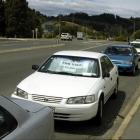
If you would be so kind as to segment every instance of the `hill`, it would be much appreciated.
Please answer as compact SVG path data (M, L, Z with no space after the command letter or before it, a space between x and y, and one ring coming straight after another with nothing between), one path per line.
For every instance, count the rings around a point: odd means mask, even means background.
M68 15L60 15L56 17L47 17L47 21L51 21L55 22L56 28L54 32L57 33L58 33L58 26L60 23L61 31L62 32L69 32L75 35L77 31L83 31L87 33L88 35L93 37L94 39L95 37L95 36L107 38L109 37L113 38L117 38L121 37L125 40L127 40L127 38L131 37L134 32L135 31L140 29L140 18L123 18L116 15L110 14L105 13L100 15L95 15L89 16L88 14L84 13L72 13Z

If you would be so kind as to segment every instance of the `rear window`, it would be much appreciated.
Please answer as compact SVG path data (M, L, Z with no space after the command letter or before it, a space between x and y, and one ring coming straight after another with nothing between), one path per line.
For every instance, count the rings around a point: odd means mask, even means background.
M132 54L132 52L131 48L127 47L126 47L112 46L110 47L108 47L105 51L106 54L119 55L128 55Z
M15 118L6 110L1 106L0 107L0 139L4 138L5 136L9 134L14 130L16 129L18 123L17 122Z

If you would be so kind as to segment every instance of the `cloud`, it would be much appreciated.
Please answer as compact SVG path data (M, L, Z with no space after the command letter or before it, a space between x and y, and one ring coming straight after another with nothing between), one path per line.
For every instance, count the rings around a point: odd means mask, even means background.
M99 14L104 13L111 13L116 14L120 16L126 17L135 16L140 16L140 9L139 4L140 6L140 0L28 0L29 4L30 7L35 9L38 10L44 14L51 15L55 16L59 14L68 14L72 12L85 12L91 15Z

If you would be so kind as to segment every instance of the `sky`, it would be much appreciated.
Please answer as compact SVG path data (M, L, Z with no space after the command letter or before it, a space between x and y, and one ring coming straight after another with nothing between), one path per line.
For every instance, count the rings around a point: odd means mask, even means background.
M41 13L46 15L49 16L56 16L60 14L66 15L66 14L78 12L82 12L86 13L90 15L96 15L104 13L109 13L117 15L123 17L127 18L132 17L140 17L140 0L27 0L30 7L41 12Z

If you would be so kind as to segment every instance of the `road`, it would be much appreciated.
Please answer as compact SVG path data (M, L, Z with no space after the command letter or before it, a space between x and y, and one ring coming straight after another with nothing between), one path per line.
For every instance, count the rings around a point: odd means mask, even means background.
M117 42L102 41L90 40L84 40L76 41L78 40L68 41L62 41L58 43L62 44L59 46L55 46L51 47L50 44L56 44L57 42L56 40L24 40L20 41L12 40L14 41L6 40L0 40L0 95L10 95L14 90L19 82L33 72L31 68L32 64L40 64L53 53L57 51L64 50L78 50L97 51L99 52L104 49L110 44L116 44ZM138 70L136 76L132 76L127 74L120 74L119 97L115 100L109 100L106 104L104 108L104 117L103 124L99 127L95 126L94 123L88 122L90 121L84 122L75 122L55 121L55 132L56 140L83 140L102 139L106 139L110 138L119 126L121 122L125 117L131 106L137 97L138 96L134 94L140 84L140 70ZM37 48L41 46L41 49Z

